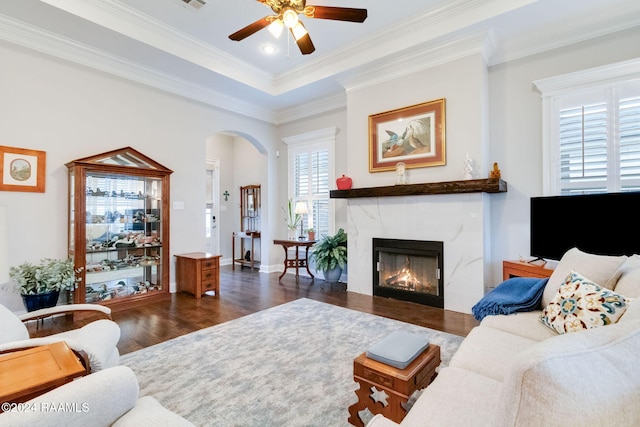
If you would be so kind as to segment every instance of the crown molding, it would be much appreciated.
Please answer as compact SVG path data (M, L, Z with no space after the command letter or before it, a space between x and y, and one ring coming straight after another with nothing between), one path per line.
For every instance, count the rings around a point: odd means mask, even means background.
M403 26L393 26L378 33L375 38L367 37L329 54L321 56L289 71L273 76L254 66L187 34L167 25L116 0L39 0L45 3L78 16L159 49L185 60L274 96L279 95L370 62L372 58L381 58L395 53L399 45L405 49L444 35L537 1L533 0L454 0L442 3L442 5L403 22Z
M570 91L572 92L578 89L585 88L592 89L596 86L601 87L625 81L636 80L640 80L640 59L635 59L572 73L534 81L534 85L544 98L562 95Z
M287 137L283 137L282 140L287 146L294 146L304 144L309 144L319 142L323 142L329 140L333 142L334 141L338 131L338 127L329 127L327 128L321 129L297 135Z
M255 106L255 105L173 76L140 65L119 57L91 48L85 45L43 30L0 14L0 39L37 51L148 86L178 95L216 107L266 122L275 123L277 117L273 111Z
M347 103L346 94L342 93L342 94L327 97L307 103L298 105L294 107L277 111L277 116L276 124L282 124L322 114L341 109L346 109Z
M373 37L367 36L325 55L316 58L286 72L275 75L272 80L279 94L308 84L310 80L315 81L340 74L352 69L372 65L372 59L387 63L390 57L398 53L398 46L402 46L402 51L408 51L431 41L448 35L499 14L533 3L538 0L456 0L404 21L402 26L393 26L379 32Z
M475 54L481 54L486 62L495 46L495 37L492 31L473 34L439 43L427 43L419 49L415 48L409 51L405 51L387 60L384 64L374 68L370 67L365 67L354 75L338 80L348 92L361 89L396 79L446 63Z
M533 37L511 43L507 42L501 43L489 59L488 65L492 66L578 43L617 32L640 26L640 3L636 3L623 11L617 10L611 10L608 16L599 15L589 20L580 20L573 23L567 23L560 28L555 27L553 31L540 31Z
M247 85L264 92L272 94L272 76L263 70L237 58L220 49L214 47L173 27L166 25L161 22L122 3L114 0L39 0L45 3L122 34L204 68Z
M310 62L284 73L273 76L199 40L182 33L132 9L116 0L40 0L56 7L79 8L82 14L96 15L108 28L125 29L136 34L137 41L141 37L163 47L159 48L192 63L205 63L207 68L266 93L277 96L325 78L336 76L347 92L394 79L473 54L481 53L489 66L594 38L640 25L640 2L622 11L614 10L585 22L568 23L553 31L541 31L534 37L513 41L498 41L493 31L464 35L452 40L448 37L484 20L534 2L536 0L455 0L440 8L407 20L402 26L388 28L372 38L363 38L332 53L314 58ZM346 94L332 96L297 106L276 111L192 83L178 76L166 74L29 25L0 14L0 38L50 55L232 112L273 124L286 123L346 107Z

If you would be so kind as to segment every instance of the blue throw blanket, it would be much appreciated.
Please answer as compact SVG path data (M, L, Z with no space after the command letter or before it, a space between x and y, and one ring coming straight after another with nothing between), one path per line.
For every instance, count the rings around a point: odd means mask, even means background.
M545 286L549 278L514 277L503 282L486 295L477 303L472 308L472 313L477 320L481 320L487 315L510 314L515 312L532 311L538 308L540 303Z

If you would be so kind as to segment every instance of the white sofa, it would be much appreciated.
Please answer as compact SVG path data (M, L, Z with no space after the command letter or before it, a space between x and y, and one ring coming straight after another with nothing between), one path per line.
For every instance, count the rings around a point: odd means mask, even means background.
M15 406L14 410L0 414L0 425L10 427L101 427L105 426L126 427L193 427L193 424L162 406L157 400L149 396L138 398L139 388L136 376L130 368L123 366L118 366L99 371L66 384L19 406Z
M530 312L485 317L467 336L447 367L442 369L433 383L423 391L400 425L405 426L569 426L577 425L611 426L640 426L640 369L636 367L640 351L640 303L631 302L617 323L580 331L559 334L540 321L542 310ZM545 287L541 307L548 307L566 277L573 269L594 282L631 299L640 298L640 256L624 257L609 257L587 254L574 248L565 254ZM389 427L399 425L377 414L369 423L367 427Z

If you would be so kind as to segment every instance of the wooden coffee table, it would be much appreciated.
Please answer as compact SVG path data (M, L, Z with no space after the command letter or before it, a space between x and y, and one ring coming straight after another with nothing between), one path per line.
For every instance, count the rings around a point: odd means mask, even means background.
M397 423L401 422L407 412L403 406L414 392L429 385L436 377L436 369L440 364L440 346L430 344L415 360L404 369L399 369L382 363L366 357L366 352L354 359L354 381L358 382L361 387L355 392L358 397L358 402L349 407L349 416L348 421L355 426L361 427L365 425L358 414L367 407L374 414L381 414Z
M84 366L76 353L64 342L58 342L50 345L34 347L29 349L0 355L0 382L2 386L0 390L0 402L20 403L28 400L71 381L75 378L89 373L89 368Z

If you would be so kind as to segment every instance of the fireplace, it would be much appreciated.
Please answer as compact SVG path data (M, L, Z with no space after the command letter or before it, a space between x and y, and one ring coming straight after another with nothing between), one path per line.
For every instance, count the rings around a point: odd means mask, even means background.
M440 308L444 308L443 250L443 242L373 238L373 295L415 302Z

